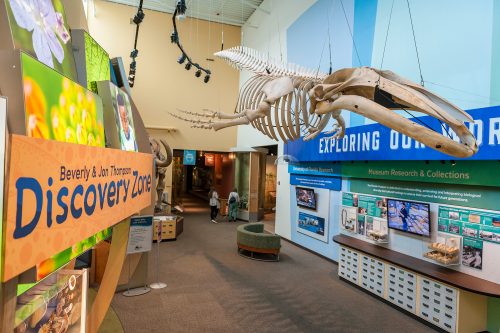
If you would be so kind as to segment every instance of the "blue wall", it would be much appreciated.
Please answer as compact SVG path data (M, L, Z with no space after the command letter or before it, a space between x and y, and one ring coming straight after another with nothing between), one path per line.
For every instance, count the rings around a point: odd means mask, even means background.
M500 93L500 67L494 59L500 57L500 43L494 44L500 33L500 6L492 0L479 1L457 0L409 0L422 72L426 87L461 107L467 109L499 105ZM421 82L409 13L406 1L378 0L319 0L302 14L287 30L287 61L328 73L330 67L329 42L331 43L333 71L347 67L366 66L380 68L385 46L385 52L382 68L391 70L415 82ZM292 240L330 258L336 258L336 248L331 242L331 236L338 225L338 199L332 190L330 204L330 242L326 244L296 232L296 220L292 222ZM349 127L372 123L362 116L344 111L343 115ZM291 207L292 221L297 213L296 207ZM389 19L393 3L390 26Z

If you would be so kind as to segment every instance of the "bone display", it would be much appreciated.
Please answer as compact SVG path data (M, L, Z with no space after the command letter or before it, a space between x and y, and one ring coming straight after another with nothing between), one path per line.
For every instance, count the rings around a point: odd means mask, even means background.
M478 150L476 139L464 123L473 121L469 114L453 104L423 87L392 72L368 67L348 68L340 69L329 75L292 64L286 64L272 59L254 50L244 47L234 47L214 54L239 70L247 70L255 74L242 86L234 114L228 114L206 110L202 113L181 110L171 115L182 120L192 123L192 127L218 130L233 126L250 124L262 133L275 140L292 141L302 137L306 140L311 140L324 131L331 118L335 119L336 123L331 130L324 133L338 139L343 138L345 131L345 122L340 111L345 110L359 114L414 139L431 148L451 156L462 158L473 156ZM394 110L416 111L433 117L449 127L458 136L459 142L422 124L413 121L398 114Z

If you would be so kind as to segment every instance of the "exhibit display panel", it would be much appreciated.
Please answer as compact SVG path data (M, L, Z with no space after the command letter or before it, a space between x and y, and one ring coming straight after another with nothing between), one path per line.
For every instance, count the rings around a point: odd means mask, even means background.
M52 256L135 213L151 204L152 182L152 156L148 154L126 152L82 145L75 145L13 135L11 139L11 157L8 165L9 171L9 186L7 190L7 217L5 247L5 263L3 277L5 281L37 264L42 260ZM44 239L46 246L31 248L36 239ZM29 162L33 159L44 162L34 170ZM21 250L26 246L32 249L29 254ZM42 198L47 190L47 202ZM80 183L85 180L85 186Z
M109 126L107 134L108 144L112 147L119 148L126 151L137 151L138 149L134 127L134 119L132 113L132 108L131 101L127 93L108 81L101 81L97 83L99 95L103 98L105 122L109 124L115 123L115 126Z
M5 0L3 6L0 6L0 11L6 19L1 26L3 35L10 31L10 38L4 38L4 48L19 49L27 52L34 56L41 62L54 69L73 80L77 80L77 73L72 48L71 37L69 31L69 27L66 22L66 17L64 7L60 0L48 0L43 2L23 0Z
M73 40L74 54L78 64L81 64L77 67L78 73L78 79L79 83L95 93L97 93L97 81L109 81L111 78L109 53L95 41L89 33L84 30L76 29L71 29L71 35Z
M337 214L338 209L337 205L333 204L339 197L341 186L341 179L337 177L327 177L292 174L290 176L290 194L292 225L292 241L313 251L328 258L333 259L336 253L335 246L331 241L331 237L338 233L338 225L332 223L332 217Z
M26 113L26 127L27 135L31 137L56 140L63 142L77 143L92 146L104 147L105 142L102 103L99 96L86 89L49 68L28 55L21 53L21 61L23 76L25 109Z
M61 270L55 274L52 278L45 281L18 298L15 321L15 327L14 332L36 333L43 332L59 332L82 333L86 332L87 297L88 281L88 275L87 270Z

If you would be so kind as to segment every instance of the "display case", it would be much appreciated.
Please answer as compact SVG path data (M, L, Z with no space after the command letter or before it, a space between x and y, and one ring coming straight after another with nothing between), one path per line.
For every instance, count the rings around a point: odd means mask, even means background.
M434 262L443 266L449 266L460 265L461 251L462 246L461 244L462 238L458 236L451 235L443 233L439 233L435 240L431 242L425 242L423 243L426 248L424 249L423 254L424 257Z
M368 217L368 220L372 219L371 224L367 222L367 227L366 234L367 238L375 242L376 243L385 244L389 243L389 233L387 221L386 219Z

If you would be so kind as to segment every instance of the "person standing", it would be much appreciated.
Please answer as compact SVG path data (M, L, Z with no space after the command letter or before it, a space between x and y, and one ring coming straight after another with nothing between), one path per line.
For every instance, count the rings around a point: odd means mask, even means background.
M401 217L403 230L407 231L408 229L408 220L407 222L408 216L408 211L406 207L406 205L403 201L402 206L399 212L399 216Z
M209 203L211 211L211 222L214 223L219 223L216 221L217 213L218 215L219 198L218 194L213 185L210 189L209 196Z
M238 211L238 210L240 199L236 188L233 188L233 191L229 193L228 202L229 206L228 219L229 223L232 219L234 223L235 222L236 222Z

